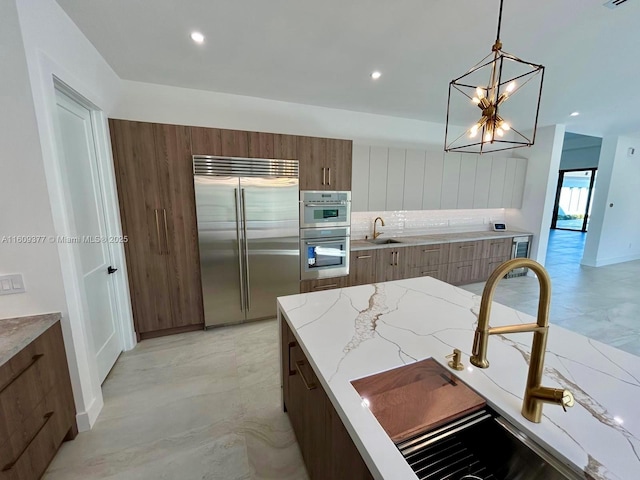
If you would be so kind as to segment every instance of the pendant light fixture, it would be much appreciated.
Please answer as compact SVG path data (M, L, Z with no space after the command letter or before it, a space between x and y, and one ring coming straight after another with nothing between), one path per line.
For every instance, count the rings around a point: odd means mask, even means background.
M500 39L503 5L504 0L500 0L500 6L496 39L491 52L466 73L450 82L449 87L445 141L445 151L465 152L478 154L531 146L535 140L544 73L544 67L521 59L502 50L502 43Z

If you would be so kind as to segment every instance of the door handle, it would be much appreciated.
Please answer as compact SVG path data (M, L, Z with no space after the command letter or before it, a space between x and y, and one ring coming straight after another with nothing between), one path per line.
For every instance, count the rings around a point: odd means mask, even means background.
M328 167L328 185L331 186L331 167Z
M109 266L107 270L108 275L109 274L112 274L116 272L117 270L118 272L118 269L111 266Z
M156 228L157 238L158 252L161 256L163 253L161 239L159 220L159 209L154 209Z
M170 253L168 240L168 230L167 219L166 210L167 209L163 208L163 219L164 223L165 239L165 253L168 255Z
M236 231L238 250L239 282L240 280L240 308L243 313L245 310L245 303L244 299L245 297L244 282L243 259L243 244L241 243L240 232L240 225L241 217L240 219L239 199L238 190L236 187L234 190L234 194L236 225Z
M250 285L249 270L249 262L247 230L246 205L245 193L245 189L243 187L241 190L241 197L242 219L244 242L245 268L245 287L246 309L250 311L251 305Z

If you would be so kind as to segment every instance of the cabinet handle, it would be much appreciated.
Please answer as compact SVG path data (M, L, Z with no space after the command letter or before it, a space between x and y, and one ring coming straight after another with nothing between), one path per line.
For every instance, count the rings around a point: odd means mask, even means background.
M473 266L469 265L462 265L464 266L459 266L456 268L461 269L466 268L470 268Z
M288 343L288 364L289 376L291 376L295 375L296 371L295 369L291 370L291 360L292 356L291 353L291 349L297 346L297 342L293 341Z
M313 382L308 382L304 375L303 374L301 368L305 363L305 362L301 360L297 360L299 361L296 361L296 370L297 372L300 376L307 390L313 390L317 388L317 384Z
M391 253L391 261L390 265L393 266L394 266L395 253L393 250Z
M421 272L421 275L425 275L436 274L438 273L438 270L432 270L428 271L425 271Z
M336 283L332 284L331 284L320 286L314 286L313 288L314 290L318 290L329 289L338 287L338 284Z
M399 251L394 252L396 253L395 260L395 266L398 266L399 255Z
M44 354L35 354L32 358L30 363L18 373L11 378L5 385L0 388L0 393L1 393L23 374L33 366L38 360L44 356Z
M159 218L159 209L154 209L155 220L156 224L157 241L158 247L158 252L161 256L163 253L161 239L160 229Z
M326 179L326 168L324 167L322 167L323 176L322 185L325 185Z
M45 426L54 413L55 412L51 411L46 413L43 417L43 423L33 435L21 451L14 460L6 464L2 469L3 472L11 470L30 446L35 439Z
M168 235L168 230L167 219L166 210L167 209L163 208L163 219L164 223L165 239L165 252L167 255L171 252L169 250Z
M331 167L328 167L328 185L331 186Z
M457 248L461 249L464 249L475 248L475 245L470 245L472 246L460 246Z
M363 256L358 256L355 258L360 259L365 259L373 257L370 255L365 255Z

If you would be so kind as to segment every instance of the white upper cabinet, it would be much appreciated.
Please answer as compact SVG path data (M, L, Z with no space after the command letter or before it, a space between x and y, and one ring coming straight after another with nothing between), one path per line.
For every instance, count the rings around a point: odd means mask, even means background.
M403 206L405 183L405 173L406 151L405 149L390 148L388 158L388 166L386 190L386 211L403 210Z
M403 204L403 210L422 210L425 169L425 157L426 152L419 150L406 150L406 155L405 168Z
M352 151L352 211L368 211L369 192L370 147L365 145L360 145L354 144Z
M444 164L444 152L435 152L425 151L425 164L423 200L422 209L424 210L441 209L441 197L443 176Z
M370 154L369 184L368 195L368 211L386 211L386 206L387 176L388 166L389 149L381 147L370 147Z
M453 153L408 149L390 148L355 144L353 148L352 211L373 211L502 208L521 208L527 169L527 159L496 156Z

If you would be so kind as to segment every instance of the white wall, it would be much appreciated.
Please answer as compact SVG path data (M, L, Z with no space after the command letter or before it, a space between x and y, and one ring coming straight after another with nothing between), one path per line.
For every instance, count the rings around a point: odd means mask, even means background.
M54 75L100 109L110 111L119 93L120 79L54 0L40 0L18 1L2 1L3 8L17 8L20 31L17 31L14 12L14 35L22 34L23 53L13 38L10 50L12 56L23 56L21 86L29 94L20 91L21 96L29 98L30 107L22 106L22 110L31 112L23 126L17 118L10 118L15 136L28 135L8 158L20 159L18 164L3 162L0 166L0 177L11 183L11 190L0 192L4 204L15 205L12 215L12 229L35 234L69 235L70 231L66 214L66 193L61 185L54 131L55 99ZM25 282L30 294L13 296L10 307L12 315L27 315L47 310L61 311L63 317L62 323L76 405L78 425L82 431L91 427L102 407L103 402L90 333L85 326L85 310L74 274L74 246L57 244L44 246L32 246L11 255L11 270L25 273ZM24 75L24 57L29 78ZM33 120L33 111L37 125L37 132ZM17 199L25 199L23 204L18 203Z
M48 196L33 102L15 1L1 1L0 6L0 63L2 67L0 78L0 203L0 237L7 235L51 235L55 234ZM14 295L0 296L0 318L64 310L65 306L60 263L55 245L49 243L27 244L4 243L0 244L0 274L23 273L27 293Z
M407 148L419 148L429 146L444 147L444 124L329 108L291 103L251 97L128 81L122 81L123 93L111 116L115 118L164 123L302 135L352 139L356 142Z
M599 172L597 177L591 218L583 255L582 264L594 267L640 259L640 225L638 209L640 202L640 189L638 188L640 176L640 137L604 137L599 162ZM629 148L635 148L635 155L630 157L628 153Z
M564 124L538 128L535 145L527 149L520 149L519 153L529 159L521 209L506 209L506 215L507 225L532 232L534 236L530 253L531 258L544 265L546 257L549 233L553 212L558 175L565 130Z

